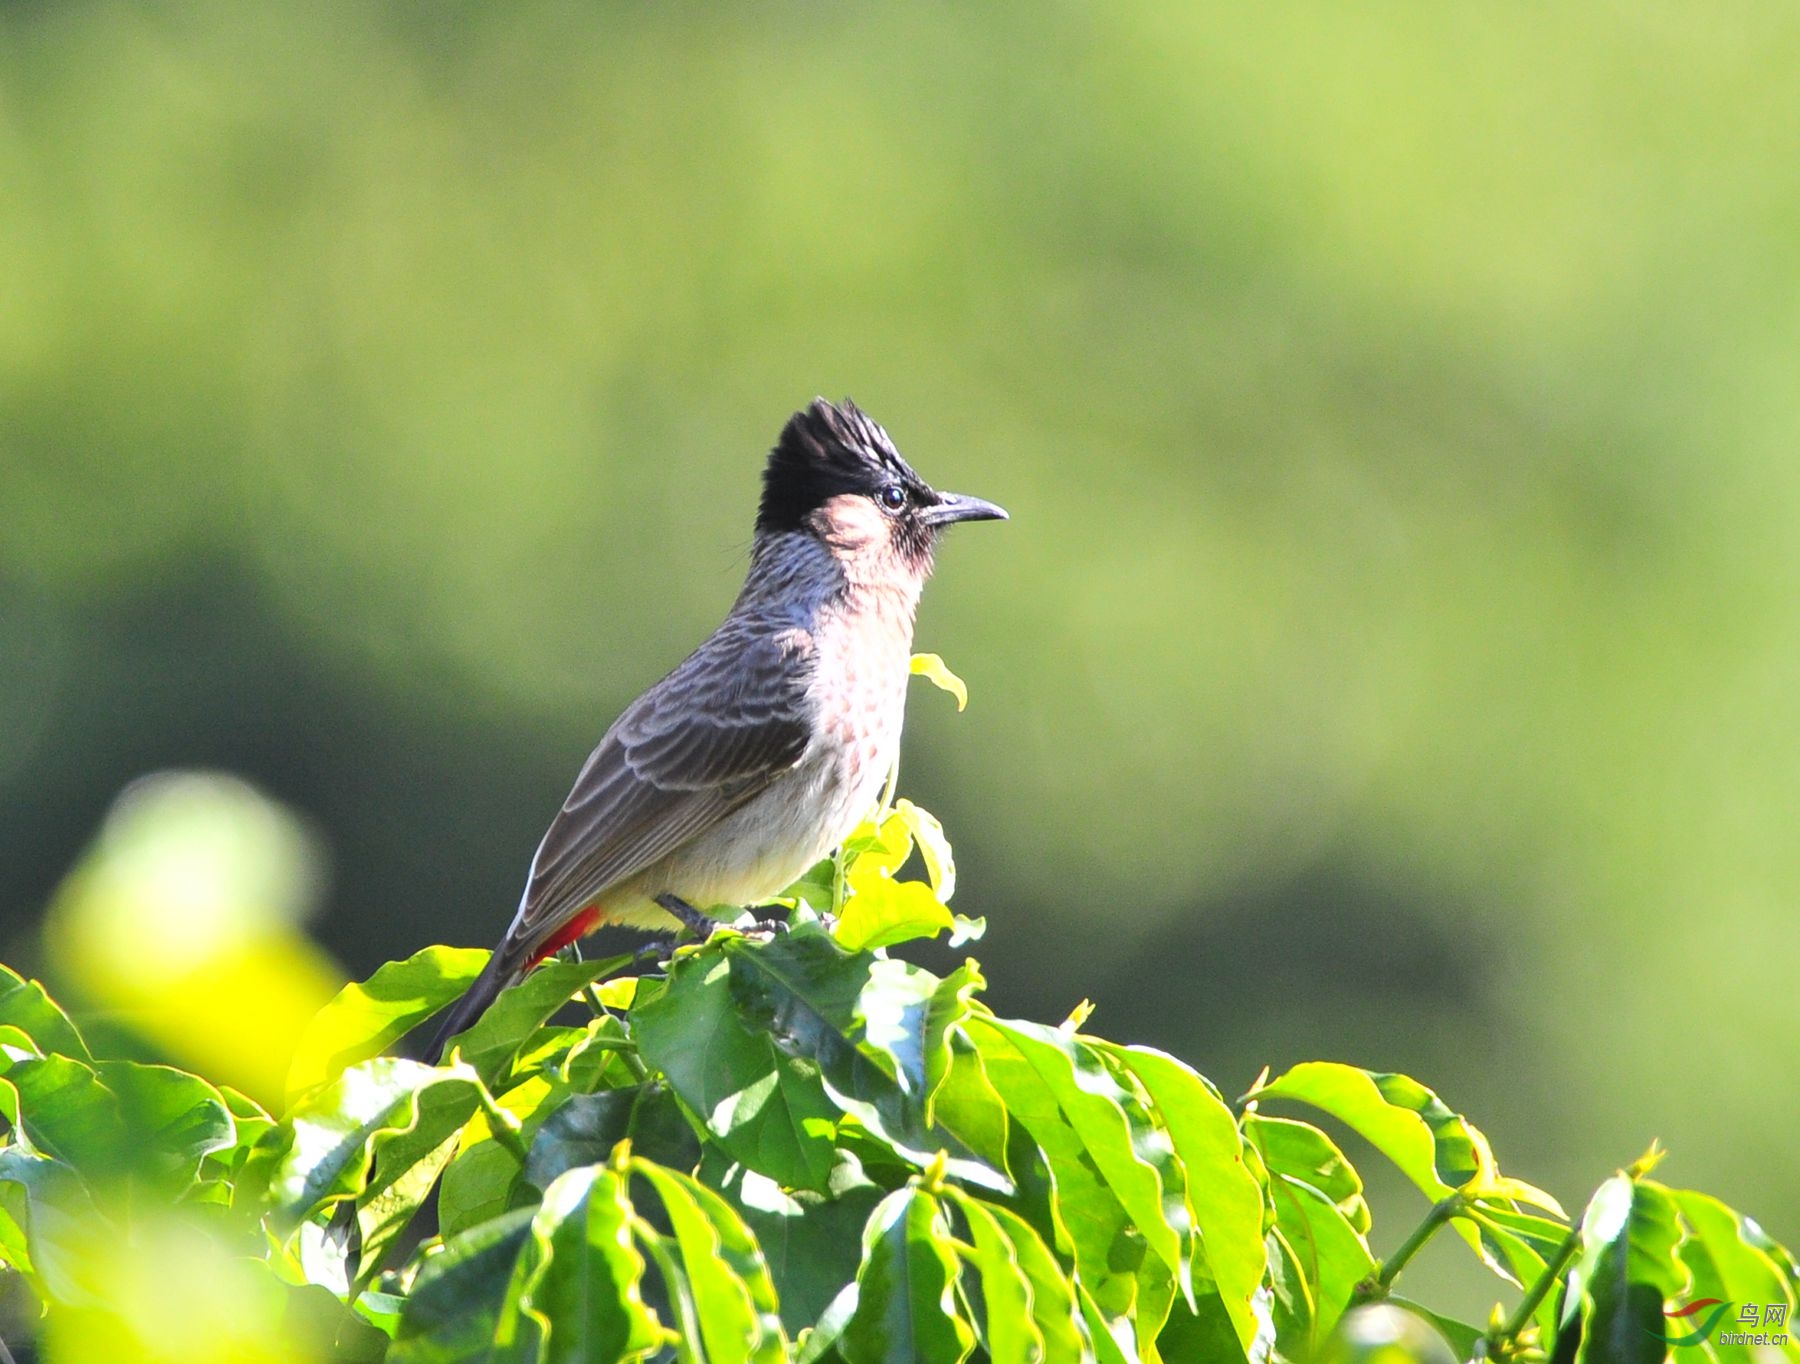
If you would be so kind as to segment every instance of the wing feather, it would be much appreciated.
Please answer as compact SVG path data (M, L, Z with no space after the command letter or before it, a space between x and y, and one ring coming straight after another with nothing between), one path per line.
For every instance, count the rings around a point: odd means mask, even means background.
M747 622L732 620L622 714L591 754L535 855L526 894L505 946L525 954L594 899L705 832L793 768L803 756L811 733L804 702L812 665L811 638L798 628L759 633Z

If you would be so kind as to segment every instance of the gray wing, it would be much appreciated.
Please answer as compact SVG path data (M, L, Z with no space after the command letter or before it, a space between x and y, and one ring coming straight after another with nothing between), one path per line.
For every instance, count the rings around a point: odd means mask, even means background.
M794 767L805 751L811 730L805 711L805 693L812 667L811 639L804 631L759 632L730 620L683 663L630 706L592 752L535 854L525 896L505 947L528 952L593 899L709 829Z

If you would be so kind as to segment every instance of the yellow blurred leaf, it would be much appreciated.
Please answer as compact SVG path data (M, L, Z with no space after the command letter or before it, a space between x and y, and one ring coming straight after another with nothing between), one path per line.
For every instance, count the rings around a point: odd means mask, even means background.
M939 688L949 693L956 699L959 712L965 708L968 700L968 690L962 679L949 669L940 656L934 653L914 654L911 660L911 671L914 675L923 676Z

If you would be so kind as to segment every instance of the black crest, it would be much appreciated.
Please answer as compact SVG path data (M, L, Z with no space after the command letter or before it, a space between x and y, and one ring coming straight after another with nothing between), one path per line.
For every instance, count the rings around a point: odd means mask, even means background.
M924 483L900 455L885 431L847 399L835 405L820 397L789 419L767 461L757 527L760 533L776 533L800 529L806 516L831 498L846 493L871 494L884 485L899 482L911 492L929 492Z

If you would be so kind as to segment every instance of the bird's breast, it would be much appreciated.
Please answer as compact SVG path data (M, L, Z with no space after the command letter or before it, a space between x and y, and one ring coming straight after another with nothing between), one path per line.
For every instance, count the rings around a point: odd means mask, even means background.
M747 905L779 893L841 842L872 808L898 755L910 662L911 618L908 611L901 621L865 613L859 618L825 619L813 632L813 669L806 695L814 734L797 766L706 833L664 860L649 891L669 890L697 905Z

